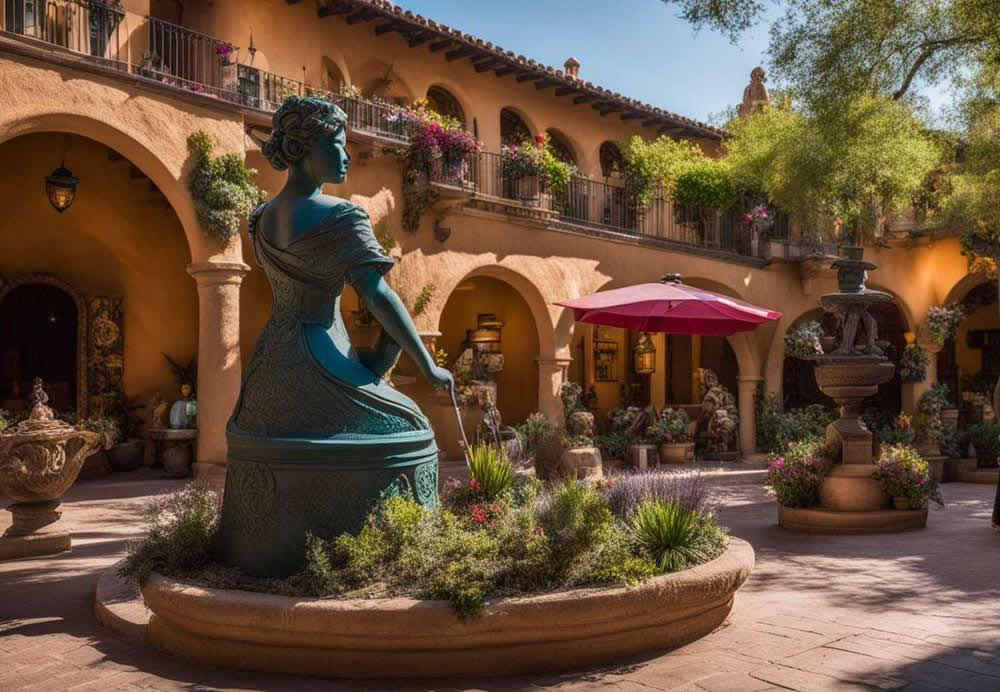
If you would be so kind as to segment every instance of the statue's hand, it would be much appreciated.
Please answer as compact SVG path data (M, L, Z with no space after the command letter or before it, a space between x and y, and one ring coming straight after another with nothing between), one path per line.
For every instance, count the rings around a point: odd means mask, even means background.
M426 375L430 383L437 389L450 389L453 385L454 380L450 371L442 367L435 365Z

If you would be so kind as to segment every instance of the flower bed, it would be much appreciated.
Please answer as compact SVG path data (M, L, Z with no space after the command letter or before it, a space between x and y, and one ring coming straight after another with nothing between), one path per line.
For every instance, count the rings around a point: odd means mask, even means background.
M336 677L446 676L556 670L605 662L640 651L678 645L708 633L722 622L732 607L733 596L753 567L753 551L745 542L729 538L707 509L704 482L695 474L635 474L590 484L568 479L545 488L531 476L515 476L502 455L482 447L474 453L469 482L450 481L442 491L441 507L430 512L406 496L388 496L375 507L361 533L328 540L310 536L306 569L288 580L256 579L211 562L210 547L217 519L212 494L191 488L154 505L146 538L132 546L122 574L142 580L143 597L153 612L148 637L159 648L215 664Z

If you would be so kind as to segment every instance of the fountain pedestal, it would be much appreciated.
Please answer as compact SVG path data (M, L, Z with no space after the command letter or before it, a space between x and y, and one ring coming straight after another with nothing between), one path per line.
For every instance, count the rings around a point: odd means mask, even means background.
M816 378L819 388L836 402L840 411L840 418L827 427L825 442L839 460L825 476L819 492L820 505L807 508L790 508L779 505L779 524L786 528L817 533L871 533L892 532L925 527L928 510L891 510L892 500L874 477L876 469L872 454L872 435L858 415L862 400L877 394L879 386L892 379L896 366L885 357L885 343L878 341L876 323L867 308L873 304L892 302L890 294L865 288L866 272L876 266L861 259L861 248L844 248L846 256L833 264L838 270L839 292L824 295L820 301L824 309L837 315L841 332L837 346L829 353L817 357ZM865 340L858 340L862 332Z
M106 434L79 430L53 417L51 409L39 402L32 410L30 418L20 423L10 432L0 434L0 490L16 502L7 507L13 516L13 522L0 539L0 560L34 556L61 552L71 549L71 535L59 527L59 500L74 482L85 459L103 445L107 449L112 441Z

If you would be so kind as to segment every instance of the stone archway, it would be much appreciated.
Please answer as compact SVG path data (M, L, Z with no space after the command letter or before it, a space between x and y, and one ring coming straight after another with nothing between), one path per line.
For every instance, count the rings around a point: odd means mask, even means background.
M3 306L5 300L18 289L34 285L50 286L65 293L76 307L75 373L75 401L77 417L81 419L86 417L88 406L88 320L87 302L84 296L73 286L52 275L40 273L23 275L7 283L0 282L0 306Z

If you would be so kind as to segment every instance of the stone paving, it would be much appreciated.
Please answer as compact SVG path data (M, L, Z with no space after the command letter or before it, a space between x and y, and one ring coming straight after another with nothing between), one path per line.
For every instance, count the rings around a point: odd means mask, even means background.
M77 483L63 503L64 516L74 533L73 553L0 563L0 690L237 689L257 690L402 689L554 689L659 690L759 692L765 690L1000 690L1000 536L989 529L994 486L950 483L942 487L948 508L932 511L926 531L885 536L823 537L788 533L777 527L775 506L760 487L762 470L734 464L728 471L709 473L722 521L731 527L732 534L749 540L758 552L755 572L739 594L730 622L704 639L671 652L624 662L620 665L566 675L461 682L449 681L405 685L392 681L353 684L213 669L174 660L142 645L121 639L97 623L92 610L93 588L101 571L121 558L126 541L141 529L141 508L151 495L180 488L184 482L161 480L150 470Z

